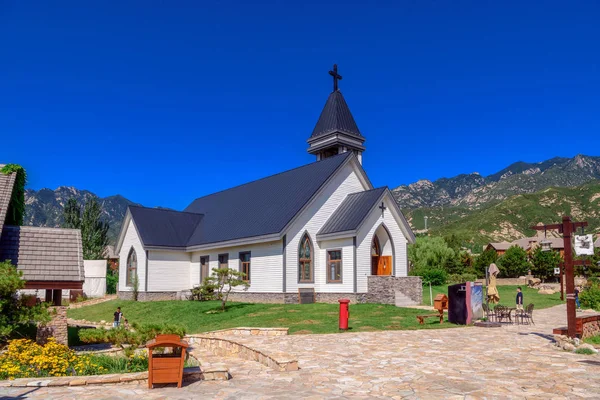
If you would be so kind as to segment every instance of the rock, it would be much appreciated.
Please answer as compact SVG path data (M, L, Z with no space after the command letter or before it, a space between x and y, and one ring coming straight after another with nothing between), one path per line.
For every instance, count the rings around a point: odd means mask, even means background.
M578 338L574 338L574 344L576 347L580 346L581 342L580 344L580 339Z
M575 346L572 344L568 343L564 343L562 347L562 349L569 352L573 352L575 350Z
M555 291L550 289L540 289L538 292L538 294L543 294L550 295L555 293Z
M106 321L105 320L101 320L100 323L102 324L106 324Z
M528 285L531 286L535 286L540 284L541 283L541 279L537 278L530 278L528 281Z

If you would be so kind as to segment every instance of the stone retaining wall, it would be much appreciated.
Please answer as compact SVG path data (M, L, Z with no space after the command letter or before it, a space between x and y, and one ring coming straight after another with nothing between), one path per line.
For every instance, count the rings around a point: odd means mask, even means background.
M279 336L283 336L288 335L289 328L264 328L242 327L227 329L213 331L202 334L204 336L216 337L217 336Z
M201 347L210 351L217 355L224 356L235 356L246 360L255 361L278 371L298 371L298 360L287 354L274 350L268 354L264 352L257 350L251 348L235 341L228 339L199 335L190 335L186 337L190 344L196 344Z
M100 298L95 298L90 300L82 301L84 302L73 303L69 304L69 309L75 309L83 307L97 304L117 299L117 295L113 294L114 295L108 295L104 297Z
M72 386L79 386L105 384L130 383L142 383L147 382L148 376L148 372L140 372L138 373L112 374L103 375L81 376L50 377L38 378L21 378L13 380L0 381L0 387L49 387ZM207 380L230 380L230 375L228 370L223 368L209 368L201 369L197 367L184 368L183 381Z
M578 329L581 324L581 338L585 339L589 337L596 336L600 335L600 314L596 314L596 315L577 317L577 325Z
M396 300L396 291L400 292L418 304L422 304L422 281L420 277L414 276L403 277L383 276L368 276L368 292L365 298L365 302L370 303L395 304Z

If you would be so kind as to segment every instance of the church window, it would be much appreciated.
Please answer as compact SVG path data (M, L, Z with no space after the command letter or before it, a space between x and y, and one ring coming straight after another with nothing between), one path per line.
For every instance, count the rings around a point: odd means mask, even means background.
M327 283L342 283L342 250L327 250Z
M132 287L134 279L137 275L137 256L135 251L132 247L127 258L126 271L126 287Z
M228 268L228 261L229 255L227 254L220 254L218 257L219 264L219 268L221 269L224 268Z
M313 283L313 251L312 244L308 235L308 233L305 233L302 238L300 242L299 251L299 283Z
M251 252L242 252L239 254L240 266L240 272L244 273L245 275L242 279L245 281L249 282L251 277Z

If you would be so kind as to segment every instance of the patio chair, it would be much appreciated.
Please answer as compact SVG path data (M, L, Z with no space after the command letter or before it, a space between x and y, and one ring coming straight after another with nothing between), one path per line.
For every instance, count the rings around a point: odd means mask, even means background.
M531 323L531 324L535 325L533 318L533 314L534 304L530 304L526 306L524 310L520 311L519 310L518 316L523 324L527 323L527 324Z
M497 318L497 313L494 311L489 309L491 308L486 304L484 303L482 306L484 312L486 317L487 321L491 322L495 322Z

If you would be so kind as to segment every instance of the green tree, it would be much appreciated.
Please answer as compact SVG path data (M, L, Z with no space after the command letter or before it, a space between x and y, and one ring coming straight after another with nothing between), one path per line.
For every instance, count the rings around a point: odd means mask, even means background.
M498 260L498 256L495 250L490 248L491 249L487 249L474 260L473 265L478 277L482 278L486 276L486 271L490 264L494 263Z
M47 311L46 306L42 304L31 307L26 305L24 296L18 296L18 291L24 288L25 282L22 278L22 273L8 260L4 262L0 262L0 342L4 341L8 337L14 332L23 327L33 322L45 322L49 321L49 315Z
M0 169L0 173L7 175L14 173L16 173L16 177L4 223L8 225L22 226L24 221L25 209L25 187L27 179L25 168L17 164L7 164Z
M72 229L81 229L81 208L74 197L67 200L67 201L63 209L63 220L62 227Z
M74 198L68 200L63 209L63 228L81 229L82 238L83 258L89 260L95 260L104 258L105 249L108 244L108 233L109 227L108 223L102 221L102 208L96 197L91 197L85 204L82 211L80 206Z
M452 259L456 257L455 251L449 247L444 239L440 237L417 237L415 243L408 246L408 258L415 270L432 269L445 269Z
M500 270L501 277L508 278L512 278L525 275L531 267L531 265L528 261L527 252L520 247L515 245L510 247L497 261L497 264Z
M542 251L541 247L538 246L534 252L531 257L531 270L533 275L538 277L544 281L549 278L554 276L554 268L558 268L560 263L562 259L559 253L555 251Z
M230 293L235 287L243 286L245 291L249 286L248 282L244 280L245 274L234 269L228 268L213 268L213 273L210 277L205 278L199 290L206 293L214 293L215 298L221 301L222 311L226 311L226 304Z

